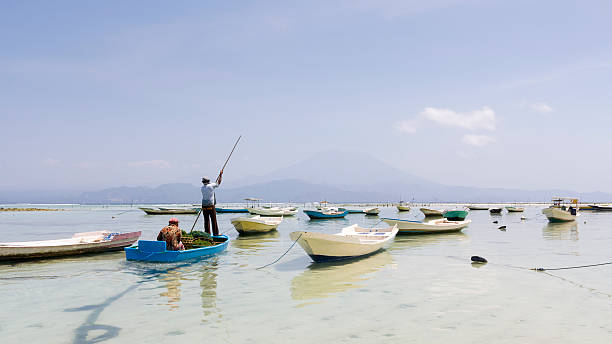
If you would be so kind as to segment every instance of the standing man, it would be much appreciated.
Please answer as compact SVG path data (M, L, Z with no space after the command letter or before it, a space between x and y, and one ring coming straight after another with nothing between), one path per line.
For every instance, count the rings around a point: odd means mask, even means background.
M215 208L216 200L214 192L214 189L220 185L222 178L223 171L221 171L217 180L216 183L211 183L209 177L203 177L202 180L203 186L201 187L202 199L202 214L204 218L205 224L205 229L208 234L216 236L219 235L218 226L216 218L216 212ZM212 221L212 234L211 231L210 224Z

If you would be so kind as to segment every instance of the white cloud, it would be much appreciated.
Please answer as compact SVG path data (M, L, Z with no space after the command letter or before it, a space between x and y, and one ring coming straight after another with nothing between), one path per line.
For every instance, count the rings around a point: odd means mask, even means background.
M426 108L420 115L424 118L442 125L459 127L471 130L482 129L491 131L495 131L495 112L490 108L485 105L482 109L464 113L460 113L449 109L442 109L430 107Z
M537 103L535 103L530 105L530 108L535 111L541 113L549 113L553 111L552 107L550 107L547 103L541 102Z
M466 144L478 147L482 147L494 142L496 141L493 137L485 135L475 135L467 134L469 135L464 135L462 139L462 142Z
M130 167L138 167L157 168L169 168L171 167L170 163L164 160L150 160L148 161L141 161L129 162L127 165Z
M401 121L396 124L396 129L403 132L412 134L416 132L416 125L415 121L411 120L404 120L406 121Z

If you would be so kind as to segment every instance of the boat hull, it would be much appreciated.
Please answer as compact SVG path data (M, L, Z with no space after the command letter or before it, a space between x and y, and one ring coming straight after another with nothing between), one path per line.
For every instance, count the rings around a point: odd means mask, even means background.
M247 210L250 214L254 215L267 216L292 216L296 214L298 210L280 209L275 209L255 208L248 208Z
M410 206L406 206L398 205L397 206L398 211L410 211L411 207Z
M397 225L399 230L398 234L425 234L444 233L457 232L468 226L471 222L471 220L459 221L437 220L429 221L427 222L397 219L384 218L381 220L390 225Z
M367 215L374 216L379 214L380 212L379 208L369 208L371 209L367 209L363 210L363 214L364 213Z
M443 216L443 212L441 210L425 208L420 208L420 211L426 216Z
M490 208L489 211L492 214L501 214L502 212L502 208Z
M520 207L517 207L507 206L506 209L508 212L524 212L524 208Z
M216 207L215 209L217 213L248 213L248 209L244 208L224 208Z
M276 223L266 223L266 219L242 218L231 219L231 223L240 234L251 234L264 233L276 230L281 221L276 221Z
M472 206L468 206L468 209L473 210L486 210L490 209L488 207Z
M303 210L304 213L312 219L327 219L340 218L344 218L348 213L348 211L346 210L342 212L330 214L329 213L325 213L321 211L307 210Z
M138 261L164 263L169 263L194 259L201 258L220 253L226 249L230 240L228 236L225 235L213 236L213 239L225 241L213 246L197 248L188 250L178 251L170 251L166 250L166 243L163 241L156 241L138 240L138 246L125 247L126 259L130 261Z
M575 221L576 219L576 215L573 215L567 211L558 208L554 208L550 207L552 208L546 208L542 210L542 213L547 217L550 222L566 222Z
M298 243L311 258L316 262L326 262L351 259L362 257L372 254L382 249L384 245L395 237L398 229L392 228L392 235L376 242L372 242L367 244L362 243L359 239L354 237L321 233L298 231L290 233L290 238Z
M140 209L144 211L147 215L177 215L196 214L198 213L200 209L199 208L181 209L170 209L152 208L148 208L142 207L138 209Z
M464 221L468 214L468 211L462 210L450 210L445 212L444 212L443 216L449 220L452 221Z
M70 239L53 240L34 242L28 244L36 243L36 246L27 246L28 242L20 243L14 243L0 244L0 261L5 261L28 260L49 258L80 255L84 254L97 253L120 250L133 244L141 236L141 231L136 232L125 233L114 235L110 241L70 243Z

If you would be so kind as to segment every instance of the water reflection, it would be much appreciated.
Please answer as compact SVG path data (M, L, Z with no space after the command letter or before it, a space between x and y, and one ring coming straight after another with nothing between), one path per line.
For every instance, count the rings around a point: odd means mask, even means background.
M469 237L467 234L460 232L454 233L423 234L415 235L397 235L394 241L388 249L389 251L400 250L408 248L419 248L424 246L441 244L446 243L469 243Z
M237 252L237 254L254 254L259 251L268 247L270 243L278 241L280 234L278 231L274 231L255 235L239 236L234 240L230 243L235 247L247 251Z
M218 261L218 257L215 257L210 263L203 266L201 270L201 277L200 281L201 291L201 298L202 308L204 313L204 317L203 321L206 321L206 317L213 313L216 308L217 292L216 294L217 284L217 270L219 265Z
M577 241L579 238L578 225L576 221L570 221L572 222L553 223L549 223L543 227L542 232L544 239L553 240L568 240Z
M291 295L294 300L308 300L329 297L348 290L360 287L359 282L366 281L374 276L364 276L366 275L375 272L393 261L391 254L386 251L382 251L366 258L346 262L330 263L314 263L309 266L299 275L293 278L291 282Z
M160 296L167 298L167 305L169 305L171 311L176 309L179 307L179 303L181 299L180 292L181 281L182 273L179 269L172 269L161 275L161 281L164 281L167 291L160 294Z

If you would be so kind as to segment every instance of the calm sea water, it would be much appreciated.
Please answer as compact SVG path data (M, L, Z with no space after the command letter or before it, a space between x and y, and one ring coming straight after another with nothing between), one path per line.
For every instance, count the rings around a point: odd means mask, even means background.
M549 225L540 208L532 206L523 214L490 215L487 211L471 211L472 224L459 234L398 236L388 249L367 258L340 264L314 264L297 244L278 264L259 270L255 269L273 261L290 247L290 231L303 230L333 233L350 224L375 225L379 218L352 214L341 220L309 221L301 212L296 218L286 218L275 233L254 237L239 237L229 222L239 214L219 214L220 231L227 231L232 240L227 251L220 255L192 263L162 264L127 262L123 252L6 265L0 265L0 336L2 343L83 343L87 342L130 343L202 342L217 343L308 343L317 342L352 343L475 343L608 343L612 341L612 323L608 317L612 310L612 265L584 269L538 272L527 270L533 267L559 267L612 261L612 214L583 212L578 223ZM168 220L168 216L149 216L137 210L112 217L130 207L103 207L67 206L63 212L0 212L0 232L3 241L52 239L70 236L75 232L108 229L114 231L143 230L143 239L153 239ZM381 208L381 217L416 218L419 210L398 214L394 208ZM471 265L471 255L481 255L490 261L485 265ZM189 229L195 216L179 216L182 228ZM505 232L498 229L500 225L508 226Z

